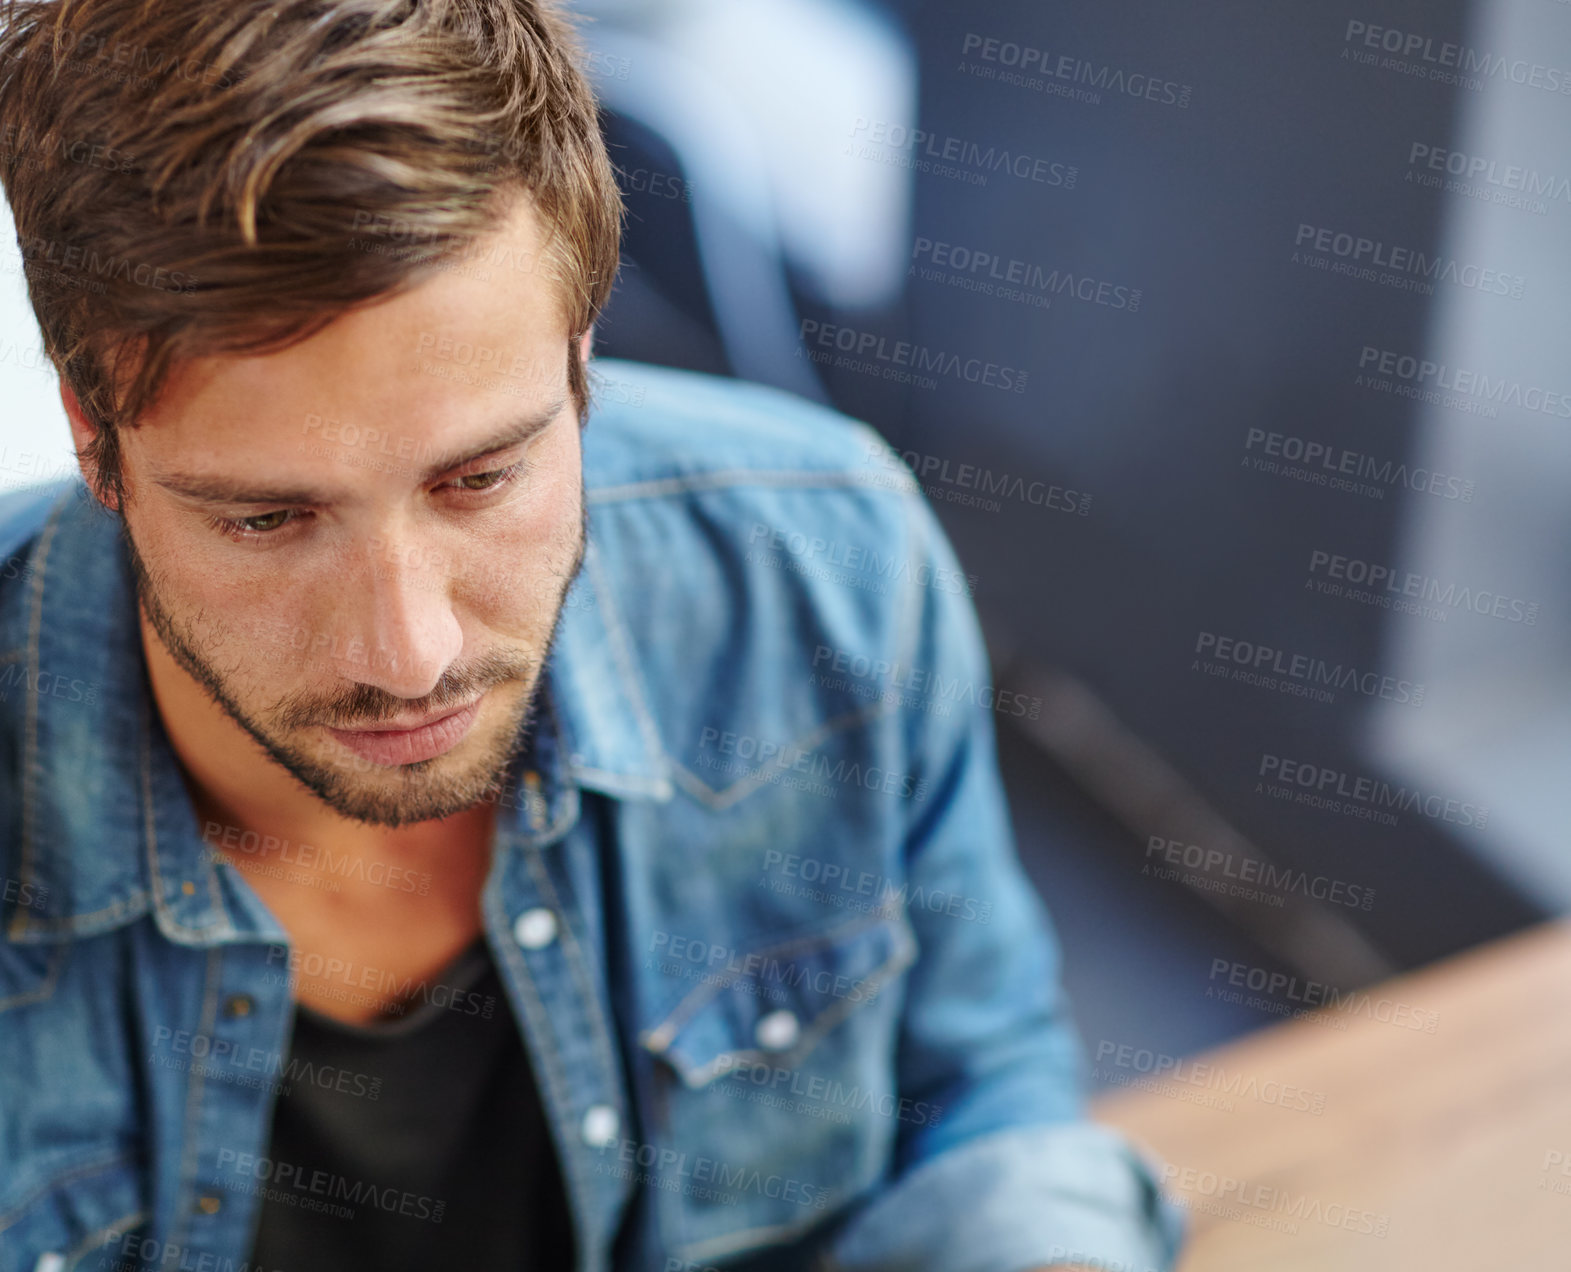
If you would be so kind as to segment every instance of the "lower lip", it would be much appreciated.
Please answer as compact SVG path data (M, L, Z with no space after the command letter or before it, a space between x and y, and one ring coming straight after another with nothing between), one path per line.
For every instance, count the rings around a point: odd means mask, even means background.
M414 729L398 731L348 731L329 728L328 732L359 757L371 763L384 766L398 766L435 758L454 748L468 733L478 715L479 701L469 707L426 725Z

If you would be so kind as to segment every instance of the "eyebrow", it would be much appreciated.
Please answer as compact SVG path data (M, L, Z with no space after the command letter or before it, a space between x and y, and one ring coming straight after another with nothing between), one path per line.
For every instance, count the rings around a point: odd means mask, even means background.
M153 483L191 502L210 505L249 505L256 504L327 505L333 501L330 493L316 488L296 486L257 486L248 479L173 472L152 474ZM541 410L516 417L504 423L480 443L437 456L420 476L420 485L430 483L455 468L526 442L557 419L568 403L563 395ZM394 451L378 451L367 448L366 453L387 455L389 464L397 463L399 458Z

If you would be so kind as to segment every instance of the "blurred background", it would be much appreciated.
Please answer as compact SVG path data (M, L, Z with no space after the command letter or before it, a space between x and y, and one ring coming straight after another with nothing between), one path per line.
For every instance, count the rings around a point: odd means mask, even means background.
M1041 709L995 717L1020 852L1057 925L1082 1035L1183 1056L1277 1021L1300 1004L1229 1002L1211 992L1218 959L1351 989L1571 909L1571 705L1564 665L1570 645L1571 367L1563 353L1571 268L1571 97L1489 65L1490 49L1530 50L1546 66L1571 66L1571 5L1544 0L1268 6L1242 0L1059 0L581 0L592 72L630 210L623 275L597 337L597 352L761 381L822 401L871 423L907 457L972 574L998 681ZM0 239L0 487L50 479L73 468L54 375L40 353L8 221Z

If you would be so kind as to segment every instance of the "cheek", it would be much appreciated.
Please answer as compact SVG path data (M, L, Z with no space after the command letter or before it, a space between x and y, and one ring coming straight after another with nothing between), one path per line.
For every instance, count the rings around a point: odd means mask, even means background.
M463 581L462 596L478 615L500 626L516 629L540 625L550 619L576 555L582 520L580 471L576 443L567 455L542 456L525 492L486 533L465 544L459 576Z
M508 538L515 544L526 540L534 545L536 553L555 550L565 544L571 549L577 535L580 513L580 478L578 466L574 463L542 465L531 477L529 487L518 501L506 530Z
M551 435L541 440L546 444L540 457L538 499L530 510L529 524L541 547L548 547L554 563L559 569L570 560L576 549L581 526L582 482L580 437L575 421L564 420L551 430Z
M537 477L541 483L542 503L550 508L553 516L560 518L570 513L576 518L582 483L582 461L581 438L576 419L562 418L539 440Z
M266 553L251 554L219 540L199 524L189 527L184 519L152 519L135 527L136 540L160 601L184 636L223 673L259 680L294 674L316 654L319 658L332 614L314 615L305 588L278 577Z
M135 541L159 600L167 610L204 628L244 626L249 611L267 608L267 599L258 595L254 570L236 569L232 557L217 550L202 527L189 525L185 519L149 518L135 525Z

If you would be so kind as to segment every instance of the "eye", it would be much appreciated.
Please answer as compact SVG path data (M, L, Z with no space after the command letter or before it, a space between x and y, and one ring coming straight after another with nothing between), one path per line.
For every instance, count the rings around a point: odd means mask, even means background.
M279 528L291 518L288 510L278 510L269 513L247 518L239 519L239 525L246 530L259 533L265 533Z
M461 489L480 492L492 489L504 484L516 474L518 466L514 466L489 472L472 474L455 479L454 484Z
M497 470L468 474L454 479L445 485L464 493L485 493L497 490L511 484L529 472L534 462L527 458Z
M267 513L237 518L215 517L209 519L209 525L217 531L237 541L257 541L277 535L279 531L312 514L293 509L278 509ZM500 469L464 475L445 483L437 489L452 489L460 493L483 494L499 490L514 483L532 471L535 461L526 458Z
M222 533L237 538L261 538L276 532L292 522L298 515L294 510L282 509L263 514L240 518L217 517L210 519L210 525Z

